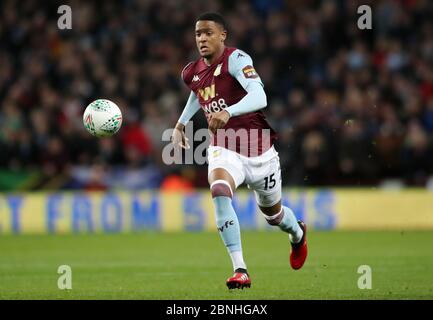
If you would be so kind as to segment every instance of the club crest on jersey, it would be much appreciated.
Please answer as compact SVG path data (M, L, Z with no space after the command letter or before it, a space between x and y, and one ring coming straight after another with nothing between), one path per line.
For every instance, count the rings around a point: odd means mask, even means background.
M215 91L215 84L212 84L212 85L203 89L198 89L198 91L203 100L206 101L214 98L216 94Z
M247 65L249 66L245 66L242 70L245 77L246 78L257 78L258 76L257 72L256 72L254 67Z
M221 64L217 64L219 65L217 66L213 75L213 76L217 76L221 74L222 62Z

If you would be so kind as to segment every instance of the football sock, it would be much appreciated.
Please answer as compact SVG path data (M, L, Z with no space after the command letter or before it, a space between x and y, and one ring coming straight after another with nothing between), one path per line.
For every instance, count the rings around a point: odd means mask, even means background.
M282 207L281 211L275 215L272 216L264 215L268 223L272 225L277 225L285 232L289 233L289 238L292 243L298 243L302 240L303 232L297 221L296 217L291 209L287 207L283 206Z
M229 252L232 262L233 268L235 271L239 269L242 270L246 270L246 265L243 258L243 254L242 251L236 251L232 252ZM246 271L245 272L246 274Z
M238 268L246 269L246 265L243 258L242 251L239 222L236 214L232 205L232 198L225 196L217 196L213 198L214 206L215 204L216 219L217 227L221 237L229 253L233 264L233 269L235 270Z
M235 272L242 273L244 273L248 275L248 273L246 269L241 268L237 268L236 270L235 268Z

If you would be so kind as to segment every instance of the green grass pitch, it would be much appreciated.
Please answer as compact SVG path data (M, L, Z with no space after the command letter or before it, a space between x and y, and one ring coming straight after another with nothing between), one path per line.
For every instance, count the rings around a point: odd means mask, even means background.
M303 268L298 271L291 270L288 261L289 252L286 235L280 232L251 232L242 233L245 258L252 278L251 289L228 291L224 281L232 273L230 260L217 233L169 233L147 232L130 234L13 236L7 235L0 236L0 299L261 299L433 299L433 231L391 232L372 231L368 232L308 232L309 256ZM72 267L72 290L59 290L57 286L57 268L65 264ZM361 275L356 272L360 265L369 265L372 270L372 289L359 290L357 286L358 279Z

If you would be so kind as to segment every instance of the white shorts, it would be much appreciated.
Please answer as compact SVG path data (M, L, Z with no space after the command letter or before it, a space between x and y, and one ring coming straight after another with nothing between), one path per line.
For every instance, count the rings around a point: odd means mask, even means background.
M228 149L217 146L208 146L208 176L215 168L223 168L231 175L236 185L236 188L245 182L248 188L254 190L258 205L264 207L270 207L281 201L281 175L280 162L278 153L273 146L264 153L259 156L253 157L246 157Z

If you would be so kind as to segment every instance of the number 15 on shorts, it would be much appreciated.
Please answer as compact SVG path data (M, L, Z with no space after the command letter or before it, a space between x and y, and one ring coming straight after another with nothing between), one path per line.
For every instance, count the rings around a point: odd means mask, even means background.
M275 173L272 174L264 178L265 182L264 190L269 190L274 188L276 184L276 181L274 177L275 175Z

